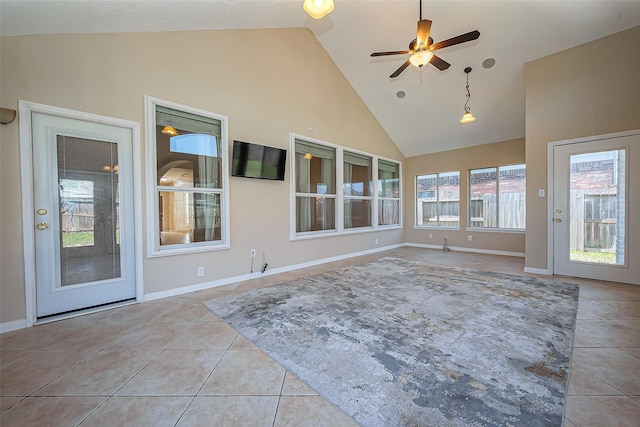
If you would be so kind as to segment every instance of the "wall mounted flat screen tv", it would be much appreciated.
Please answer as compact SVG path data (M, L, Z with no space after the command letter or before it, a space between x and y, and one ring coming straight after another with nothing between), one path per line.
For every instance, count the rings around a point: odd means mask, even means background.
M231 171L232 176L284 181L286 157L286 150L257 144L234 140Z

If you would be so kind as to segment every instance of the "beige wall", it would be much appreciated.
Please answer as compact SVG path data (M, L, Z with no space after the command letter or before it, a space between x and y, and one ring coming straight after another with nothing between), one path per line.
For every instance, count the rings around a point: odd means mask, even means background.
M219 31L1 37L1 67L0 94L2 107L16 108L19 99L135 121L142 125L143 164L134 166L144 169L144 94L229 116L229 140L237 139L288 149L288 134L292 132L401 161L403 156L312 34L307 29L284 29L280 30ZM284 183L230 177L231 250L144 260L144 290L147 294L249 273L251 248L258 251L257 263L261 263L263 251L271 269L375 248L375 238L379 239L378 247L402 243L402 230L393 230L295 242L289 242L289 176ZM24 319L25 309L22 231L21 210L18 127L17 122L1 128L1 226L2 238L0 323ZM205 278L196 277L196 266L205 266Z
M640 74L640 26L526 64L526 148L527 170L527 202L526 267L536 269L547 269L547 226L550 220L546 198L537 198L538 189L547 189L547 148L549 142L610 133L640 128L640 85L638 81Z
M443 245L445 235L449 246L481 250L517 253L524 254L524 233L466 231L465 226L468 221L468 173L470 169L525 163L525 144L524 139L507 141L413 157L409 158L405 161L403 174L404 182L404 206L405 242L428 245ZM414 228L415 220L415 182L416 176L425 174L446 172L460 171L460 220L462 226L460 230L445 230ZM468 241L467 235L472 235L472 241Z

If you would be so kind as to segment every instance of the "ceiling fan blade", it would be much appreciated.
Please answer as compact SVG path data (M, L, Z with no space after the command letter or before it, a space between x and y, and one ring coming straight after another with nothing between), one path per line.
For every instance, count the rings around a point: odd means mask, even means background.
M446 40L435 43L431 45L430 50L434 51L443 48L462 43L474 40L479 38L480 32L476 30L463 34Z
M410 65L410 61L408 60L400 66L394 73L390 75L390 78L394 78L398 76Z
M417 29L417 44L418 48L426 47L428 42L432 21L425 19L418 21Z
M375 52L370 55L372 57L383 56L392 55L407 54L412 52L408 50L404 50L402 51L395 51L379 52Z
M441 71L443 71L449 68L451 64L446 61L435 55L434 55L430 61L430 63L440 70Z

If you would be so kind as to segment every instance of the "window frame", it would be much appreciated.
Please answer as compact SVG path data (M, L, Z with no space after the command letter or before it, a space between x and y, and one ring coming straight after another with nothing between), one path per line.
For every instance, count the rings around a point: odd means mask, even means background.
M526 232L526 163L517 163L513 164L505 164L497 166L490 166L471 169L468 170L467 203L467 225L465 228L466 231L482 232L507 232L511 233L522 234ZM524 185L525 203L525 228L512 228L500 227L500 219L499 215L500 209L499 199L500 191L500 169L513 167L516 166L522 166L525 171ZM471 225L471 207L471 176L473 171L484 170L486 169L495 169L496 177L496 217L499 225L495 227L480 227Z
M402 197L403 188L402 184L403 180L402 169L402 163L397 161L381 157L376 157L373 169L373 175L374 189L373 194L375 198L373 203L375 207L374 212L376 229L388 229L402 226L402 218L403 214L402 203L403 198ZM399 180L398 197L386 197L378 195L380 192L378 187L380 178L379 173L380 167L379 160L391 163L396 163L398 166L398 178ZM398 224L379 224L379 201L386 201L384 200L393 201L398 201L399 217Z
M364 230L373 228L374 218L372 214L373 212L374 191L373 170L374 160L372 155L356 152L355 150L347 149L342 149L342 180L341 191L343 199L342 204L343 213L342 216L343 226L346 231ZM364 192L364 186L369 184L369 188L370 196L361 195L363 196L345 195L344 192L344 187L345 183L344 176L344 168L346 163L344 159L346 153L351 154L368 158L370 161L369 169L370 168L369 180L367 183L363 183L363 194ZM368 226L354 227L356 226L347 227L345 226L346 218L345 219L344 205L346 200L353 201L369 201L369 217L370 223ZM347 163L353 165L355 163Z
M345 147L299 134L289 133L290 145L290 241L302 240L335 236L363 233L402 228L402 162L347 147ZM296 149L296 140L302 141L334 149L336 154L335 181L336 190L335 199L335 228L331 230L323 230L303 232L296 232L297 218L296 197L308 195L313 193L298 193L296 187L297 174L295 157ZM388 225L378 225L378 200L383 199L378 196L378 160L382 160L398 164L399 176L399 198L393 200L399 200L399 219L398 224ZM344 197L344 151L350 153L370 157L372 161L371 171L372 189L371 196ZM344 228L344 201L349 199L364 200L371 200L371 226L350 228Z
M146 136L147 170L146 176L147 180L146 220L147 228L147 258L222 250L230 248L230 228L229 179L228 117L223 115L145 95ZM221 167L221 188L194 187L183 190L159 185L157 173L157 145L155 136L156 122L156 105L197 115L220 121ZM174 192L178 191L192 193L219 194L222 207L220 211L221 241L196 242L174 245L164 248L160 244L159 223L159 192Z
M297 214L297 200L299 196L307 199L318 198L329 200L333 200L333 221L334 227L331 229L297 232L297 215L293 216L294 222L291 227L297 236L303 236L321 234L333 234L337 232L339 225L338 216L342 209L338 209L338 197L343 187L339 185L337 177L339 173L338 170L338 147L331 144L320 144L315 141L299 138L294 138L291 153L291 168L295 170L296 160L296 140L316 145L321 145L333 151L334 168L333 173L333 193L325 192L326 193L311 192L298 192L296 184L297 182L295 174L292 176L291 183L294 194L293 199L293 209Z
M460 170L452 170L443 172L425 173L416 175L414 181L414 202L415 206L414 213L415 218L414 221L414 229L426 229L449 230L461 230L462 224L460 212L462 179L462 174ZM436 202L437 206L441 203L440 198L440 176L443 174L451 174L457 172L459 181L458 186L458 226L444 225L432 225L418 224L418 178L420 177L436 175L436 190ZM438 214L438 223L440 220Z

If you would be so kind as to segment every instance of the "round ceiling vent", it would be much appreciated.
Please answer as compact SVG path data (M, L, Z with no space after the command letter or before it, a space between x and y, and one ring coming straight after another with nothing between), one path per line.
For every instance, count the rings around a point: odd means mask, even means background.
M487 58L482 62L482 66L486 69L492 68L495 64L496 62L494 58Z

